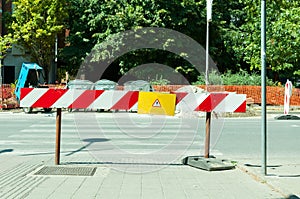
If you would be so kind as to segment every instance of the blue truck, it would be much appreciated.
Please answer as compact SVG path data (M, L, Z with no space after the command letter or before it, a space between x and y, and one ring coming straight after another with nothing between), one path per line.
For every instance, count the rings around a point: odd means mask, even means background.
M44 87L48 87L44 82L44 73L43 68L36 63L23 62L20 73L17 82L15 93L17 101L20 102L20 92L21 88L35 88L40 87L38 88ZM28 107L23 107L23 111L26 113L31 113L33 109L34 108ZM49 112L53 109L49 108L44 108L44 112Z

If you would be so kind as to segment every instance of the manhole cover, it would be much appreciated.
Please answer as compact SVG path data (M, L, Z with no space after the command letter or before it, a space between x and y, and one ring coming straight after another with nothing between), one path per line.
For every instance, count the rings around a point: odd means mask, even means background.
M57 166L45 166L38 171L33 174L36 175L63 175L80 176L93 176L97 168L95 167L75 167Z

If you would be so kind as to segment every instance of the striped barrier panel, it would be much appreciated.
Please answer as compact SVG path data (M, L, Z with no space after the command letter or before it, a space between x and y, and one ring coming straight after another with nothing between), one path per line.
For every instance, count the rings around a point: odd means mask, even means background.
M22 107L27 107L60 108L82 109L95 108L100 109L123 110L137 110L138 95L139 91L124 91L102 90L90 90L68 89L59 89L37 88L21 88L20 105Z
M22 107L26 107L61 108L84 109L100 109L123 110L137 110L139 94L139 91L130 91L108 90L89 90L67 89L32 88L21 88L20 105ZM238 94L231 92L217 92L215 93L174 93L176 96L176 110L188 111L219 112L246 112L246 95L242 94Z
M187 93L181 92L183 93L176 93L175 91L176 97L176 110L179 111L194 111L213 112L211 111L218 112L246 112L246 95L244 94L237 94L233 92L223 92L201 93Z

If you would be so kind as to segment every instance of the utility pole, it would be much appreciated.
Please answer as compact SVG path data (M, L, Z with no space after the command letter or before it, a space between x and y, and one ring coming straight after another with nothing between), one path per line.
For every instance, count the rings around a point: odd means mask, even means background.
M212 20L212 4L213 0L207 0L207 21L206 38L206 63L205 78L206 88L209 84L209 24Z
M262 112L261 121L261 138L262 158L262 163L261 167L263 175L267 175L267 130L266 109L266 2L265 0L261 0L261 108Z

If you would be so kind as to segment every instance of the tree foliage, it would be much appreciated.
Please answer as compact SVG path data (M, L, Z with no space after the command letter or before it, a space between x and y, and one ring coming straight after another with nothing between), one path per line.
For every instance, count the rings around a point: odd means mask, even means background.
M69 15L67 27L70 31L66 47L60 52L59 57L63 67L73 75L77 73L79 67L95 45L103 42L113 34L142 27L161 27L178 31L192 38L205 47L206 35L206 0L104 0L100 2L96 0L69 0L66 5L64 1L52 0L15 0L14 20L12 27L15 36L20 44L30 51L33 58L40 64L48 67L53 57L53 49L55 34L63 29L65 15ZM217 64L221 73L230 70L237 73L241 68L248 71L252 70L256 71L260 69L260 45L261 39L260 0L245 0L233 1L213 0L213 18L210 24L210 55ZM266 2L267 8L267 66L270 71L300 74L299 52L300 40L299 34L300 26L300 2L296 0L275 0ZM142 64L155 62L171 66L192 81L196 78L197 74L190 63L186 62L182 57L171 53L153 49L142 49L125 54L113 63L109 76L115 75L117 70L121 76L132 68Z
M12 3L15 5L12 17L13 17L13 21L10 27L12 31L17 43L21 46L28 51L32 59L32 61L36 62L44 68L47 75L54 58L54 51L55 39L57 34L63 31L65 21L66 14L67 12L65 10L66 4L64 0L16 0Z
M4 31L2 30L1 34L0 32L0 66L2 62L1 62L4 58L7 52L7 50L11 48L12 46L13 41L14 41L11 34L10 33L6 34L5 35L6 29L5 31L6 27L5 24L9 24L10 22L11 17L9 13L7 12L3 12L1 17L0 20L1 25L2 23L2 28Z
M11 35L9 34L2 36L1 34L0 37L0 60L2 60L5 56L7 52L8 49L11 48L11 44L13 40Z
M119 1L107 0L100 3L95 0L79 1L81 0L72 0L69 12L70 14L70 37L68 38L71 45L64 49L61 55L64 60L66 60L65 65L70 66L80 64L95 44L103 42L110 35L127 30L136 29L140 27L161 27L176 30L189 36L201 43L205 43L205 1L179 0L168 1L154 0L128 0ZM181 58L171 53L150 49L146 49L131 52L123 56L114 63L115 68L123 74L132 68L141 64L154 62L169 65L175 68L180 67L187 70L191 66Z
M267 19L267 67L273 71L282 71L286 70L294 72L299 71L300 66L299 62L300 48L299 50L300 40L299 36L300 24L300 2L296 0L276 0L274 1L268 1L266 4L267 9L266 13ZM229 26L225 28L226 47L233 52L237 59L238 63L247 63L250 67L250 69L260 69L261 63L260 55L261 39L260 1L245 0L239 2L240 5L232 10L232 17Z

